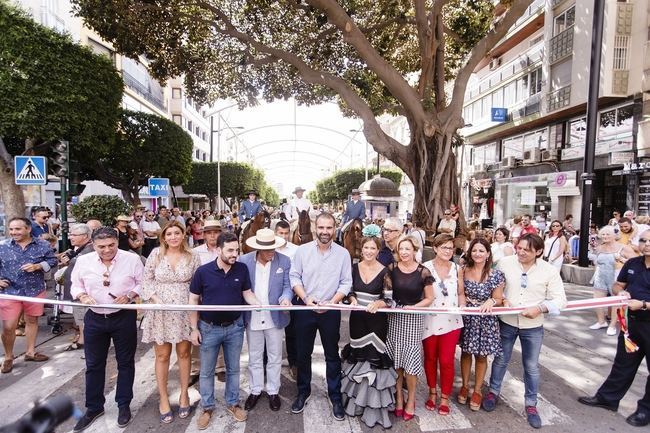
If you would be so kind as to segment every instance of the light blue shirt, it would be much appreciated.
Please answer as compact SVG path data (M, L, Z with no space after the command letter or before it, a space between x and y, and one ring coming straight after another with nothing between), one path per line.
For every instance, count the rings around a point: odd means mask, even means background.
M292 289L299 285L304 288L306 295L317 301L326 301L332 299L338 291L346 297L352 288L351 259L347 250L332 241L328 250L323 253L319 250L318 241L314 240L298 247L293 259L290 274L290 280Z

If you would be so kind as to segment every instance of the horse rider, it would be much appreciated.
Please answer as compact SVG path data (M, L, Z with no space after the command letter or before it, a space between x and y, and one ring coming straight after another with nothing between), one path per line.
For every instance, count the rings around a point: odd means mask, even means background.
M283 200L282 198L282 203L279 210L281 216L280 217L282 220L282 214L284 215L284 219L288 219L291 215L291 214L293 207L291 204L290 205L285 197Z
M312 207L312 205L309 199L303 197L303 195L306 190L298 185L292 193L296 196L291 202L291 216L287 215L289 218L289 222L293 222L298 220L301 211L305 210L309 213Z
M254 190L250 190L248 194L248 199L241 202L239 214L240 223L242 223L253 218L260 212L263 210L261 203L257 199L257 192Z
M364 220L366 216L366 212L365 203L360 200L360 191L357 189L352 189L349 200L347 202L338 231L338 237L341 243L342 241L342 237L349 223L355 219L359 219Z

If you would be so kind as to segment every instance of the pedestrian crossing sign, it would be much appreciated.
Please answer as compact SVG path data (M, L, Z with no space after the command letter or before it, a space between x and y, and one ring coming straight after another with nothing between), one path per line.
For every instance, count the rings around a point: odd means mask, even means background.
M47 161L46 157L40 156L15 156L14 160L15 182L16 185L43 185L47 184Z

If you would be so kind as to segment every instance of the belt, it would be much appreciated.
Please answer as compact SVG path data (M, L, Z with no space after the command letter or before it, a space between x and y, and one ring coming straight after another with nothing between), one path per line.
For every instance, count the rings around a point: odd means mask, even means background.
M200 320L202 321L213 326L226 327L230 326L236 322L234 321L229 321L221 322L211 321L203 319Z
M114 318L120 316L126 313L132 312L137 314L138 313L134 310L117 310L116 312L112 313L98 313L92 310L93 309L88 309L88 313L89 312L99 318L100 317L107 318L105 319Z

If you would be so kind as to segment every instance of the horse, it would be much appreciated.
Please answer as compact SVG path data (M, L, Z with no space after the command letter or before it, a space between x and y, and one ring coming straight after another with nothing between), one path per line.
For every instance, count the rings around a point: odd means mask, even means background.
M361 240L363 236L362 232L363 228L363 223L361 219L356 218L344 227L343 238L343 246L349 253L352 260L361 258Z
M249 238L255 236L257 231L263 228L269 228L271 221L268 211L262 210L252 219L244 223L242 227L240 238L240 244L242 253L245 254L254 250L248 246L245 241Z
M292 238L292 242L296 245L301 245L312 241L314 238L311 226L311 220L309 214L306 210L302 210L299 215L298 223L296 228L293 233Z

